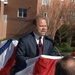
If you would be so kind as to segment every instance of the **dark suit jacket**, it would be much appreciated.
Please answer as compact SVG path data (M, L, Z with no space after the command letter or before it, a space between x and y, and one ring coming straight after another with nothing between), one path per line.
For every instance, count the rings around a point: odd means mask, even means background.
M39 55L38 45L37 45L34 34L33 33L32 31L31 33L20 38L19 41L16 52L16 61L15 70L18 71L25 68L26 66L26 60L30 58L33 58ZM54 44L53 40L46 36L44 36L43 47L43 55L52 55L54 51Z

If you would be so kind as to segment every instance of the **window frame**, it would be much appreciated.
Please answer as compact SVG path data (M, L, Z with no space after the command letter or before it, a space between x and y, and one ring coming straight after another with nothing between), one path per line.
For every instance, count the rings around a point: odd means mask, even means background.
M70 0L71 2L75 2L75 0Z
M23 8L19 8L18 11L17 17L22 18L28 17L27 16L27 9Z
M50 5L50 0L42 0L42 5Z
M4 14L3 16L3 20L6 24L7 22L7 14Z

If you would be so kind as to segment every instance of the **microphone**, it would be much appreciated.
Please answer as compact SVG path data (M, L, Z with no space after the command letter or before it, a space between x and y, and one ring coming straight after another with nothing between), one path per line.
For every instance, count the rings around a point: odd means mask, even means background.
M55 55L60 56L62 56L58 48L55 46Z

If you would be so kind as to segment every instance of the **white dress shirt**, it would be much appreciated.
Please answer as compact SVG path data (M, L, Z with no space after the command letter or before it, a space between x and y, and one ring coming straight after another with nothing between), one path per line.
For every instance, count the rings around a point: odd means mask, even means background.
M39 37L41 36L39 36L35 33L34 32L36 43L39 44ZM43 45L43 41L44 35L43 37L42 35L41 40L42 45Z

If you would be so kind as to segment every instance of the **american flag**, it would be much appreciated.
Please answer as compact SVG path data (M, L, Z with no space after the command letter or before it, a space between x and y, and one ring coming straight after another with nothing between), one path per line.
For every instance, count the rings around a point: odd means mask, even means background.
M10 39L2 41L0 43L0 75L9 75L10 69L14 66L15 62L15 48L17 45L18 41L14 39Z

